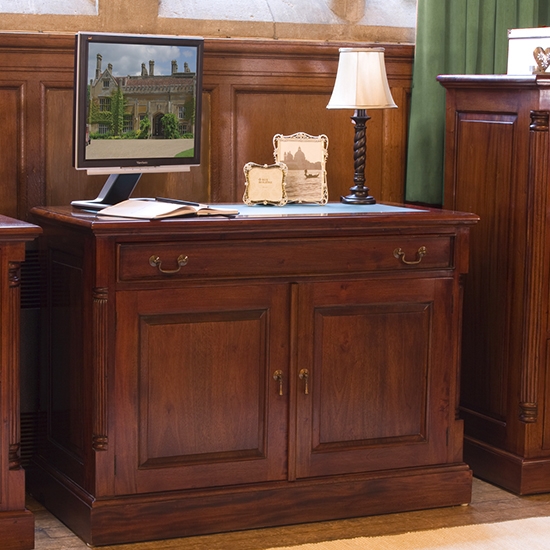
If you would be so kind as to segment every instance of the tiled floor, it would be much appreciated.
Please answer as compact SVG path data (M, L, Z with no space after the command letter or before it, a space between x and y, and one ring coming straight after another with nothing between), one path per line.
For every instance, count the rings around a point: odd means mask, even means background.
M114 546L100 547L105 550L263 550L270 547L294 545L361 536L372 536L451 526L493 522L539 516L550 516L550 494L520 497L474 478L472 503L468 506L464 506L336 521L195 537ZM28 506L36 515L36 550L81 550L90 548L35 501L29 498Z

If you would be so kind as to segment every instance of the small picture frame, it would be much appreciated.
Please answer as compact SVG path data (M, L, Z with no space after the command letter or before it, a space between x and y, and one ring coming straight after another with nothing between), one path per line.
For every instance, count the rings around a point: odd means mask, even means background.
M286 180L286 193L288 202L299 203L313 203L322 205L328 203L328 190L326 172L326 163L328 155L328 139L327 135L312 136L306 133L300 132L290 135L276 134L273 139L275 161L286 165L288 170Z
M243 169L245 177L245 191L243 197L243 202L248 205L260 204L282 206L287 203L286 186L287 166L283 163L277 163L270 165L266 164L262 165L250 162L245 165Z

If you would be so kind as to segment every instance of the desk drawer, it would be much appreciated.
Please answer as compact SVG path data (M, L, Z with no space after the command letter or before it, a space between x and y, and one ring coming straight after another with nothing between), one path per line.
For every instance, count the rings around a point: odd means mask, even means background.
M383 270L441 269L452 267L453 241L451 236L402 236L392 237L308 239L224 242L155 242L139 244L118 244L118 281L135 281L164 280L168 277L185 278L233 278L279 276L308 276L342 272L346 274Z

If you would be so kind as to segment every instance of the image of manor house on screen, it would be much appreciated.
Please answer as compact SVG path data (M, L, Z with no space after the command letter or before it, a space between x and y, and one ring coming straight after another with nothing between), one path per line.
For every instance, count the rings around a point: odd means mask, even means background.
M141 74L134 76L116 76L113 65L109 63L106 69L102 70L102 55L98 52L96 59L95 77L90 80L88 102L86 148L86 159L135 156L136 140L162 140L165 149L168 139L172 152L163 149L163 155L172 156L193 156L193 140L195 120L196 73L191 71L186 62L181 73L175 60L171 62L171 74L155 75L155 60L150 60L147 67L145 63L141 63ZM124 145L130 139L135 145L130 149L130 144Z

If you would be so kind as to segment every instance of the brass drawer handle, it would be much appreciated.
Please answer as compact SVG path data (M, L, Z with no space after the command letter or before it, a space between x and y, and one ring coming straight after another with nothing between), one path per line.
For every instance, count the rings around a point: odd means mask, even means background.
M423 257L427 254L427 250L425 246L421 246L418 250L416 254L417 259L413 261L409 261L405 259L405 252L400 248L395 249L393 253L394 257L401 260L404 264L411 265L415 265L421 262Z
M167 270L162 268L162 262L159 256L153 255L149 258L149 263L152 267L156 267L161 273L166 274L175 274L180 271L181 267L185 266L188 262L188 256L184 256L183 254L180 254L177 259L178 268L173 270Z

